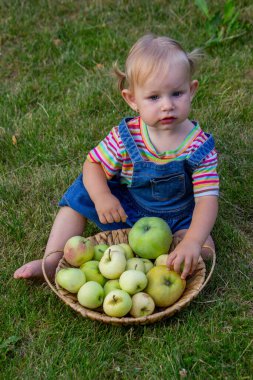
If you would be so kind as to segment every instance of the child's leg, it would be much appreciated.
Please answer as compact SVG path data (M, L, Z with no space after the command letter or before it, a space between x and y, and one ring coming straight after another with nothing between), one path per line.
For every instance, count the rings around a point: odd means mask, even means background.
M86 220L83 216L75 211L69 207L62 207L59 211L55 219L47 244L45 253L55 252L47 258L45 265L46 272L48 275L48 277L53 277L58 263L62 256L62 252L65 244L68 239L73 236L78 236L83 234ZM41 259L35 260L23 265L15 271L14 276L15 279L22 278L28 279L33 278L43 278L42 267L42 261Z
M203 245L201 252L201 255L203 259L209 259L211 258L213 253L215 250L215 245L211 235L209 235L206 241ZM176 231L174 235L174 243L177 244L177 242L182 240L185 235L187 231L187 229L181 229L183 230Z

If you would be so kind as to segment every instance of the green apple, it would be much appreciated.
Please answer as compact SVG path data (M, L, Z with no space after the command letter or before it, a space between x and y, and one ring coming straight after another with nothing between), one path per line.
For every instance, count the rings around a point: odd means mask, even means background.
M127 260L134 257L134 254L129 244L125 243L121 243L117 245L121 246L124 250L125 254Z
M132 295L143 290L147 285L148 280L144 272L137 270L131 269L123 272L120 277L119 282L121 289L126 291L127 292L131 295Z
M156 217L143 217L136 222L131 229L128 236L130 245L134 252L139 256L143 258L151 259L155 259L159 256L163 254L168 253L170 246L172 242L172 234L170 229L167 223L163 219Z
M126 270L132 269L141 271L145 273L145 266L143 260L140 258L135 257L128 259L126 265Z
M80 269L82 270L86 277L86 281L95 281L104 286L107 280L101 273L99 269L99 261L93 260L91 260L81 265Z
M155 304L154 301L151 296L144 292L140 292L135 294L132 296L132 307L130 311L130 315L136 318L144 316L147 316L153 313L155 308Z
M118 245L112 245L105 251L99 263L99 267L100 271L105 278L110 279L118 279L125 269L126 265L126 260L125 256L124 249Z
M64 247L64 257L66 261L70 264L75 267L80 267L83 263L88 261L92 259L94 254L94 247L91 241L81 236L72 236L66 243Z
M88 281L80 288L77 294L77 298L79 303L83 306L92 309L94 309L102 305L104 298L104 291L102 286L98 283L94 281Z
M154 265L156 266L163 265L167 265L167 261L169 256L169 254L163 254L159 256L158 256L155 261Z
M168 267L164 265L159 266L155 266L147 273L148 283L145 292L149 294L153 299L156 306L164 307L168 307L174 303L180 298L184 291L186 285L186 281L182 279L180 275L174 271L168 269Z
M106 296L103 303L103 309L105 313L109 316L114 317L122 317L126 315L130 310L132 306L132 302L131 297L126 291L118 289L115 289L106 295Z
M61 269L57 272L56 277L56 281L61 287L65 289L71 293L77 293L78 291L81 287L86 281L86 279L85 275L80 269L76 268L64 268L66 269Z
M148 272L154 265L152 261L148 259L143 259L142 257L142 260L144 264L145 273L149 273Z
M119 284L119 280L117 279L113 280L109 280L105 283L104 288L104 292L106 296L110 291L117 289L121 289Z
M99 244L94 246L94 255L93 259L99 261L100 261L106 249L107 249L110 247L106 244Z

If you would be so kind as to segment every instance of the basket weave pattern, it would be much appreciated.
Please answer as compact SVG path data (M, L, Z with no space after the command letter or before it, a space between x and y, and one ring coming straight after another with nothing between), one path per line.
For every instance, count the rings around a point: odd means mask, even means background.
M185 307L196 297L206 284L212 273L215 261L215 255L213 259L213 265L207 279L205 279L206 273L206 267L202 258L200 257L196 270L192 276L188 278L185 290L181 298L174 304L166 308L156 308L152 315L136 318L130 316L126 316L121 318L111 317L107 316L103 311L101 307L95 310L91 310L84 307L79 304L76 296L61 288L57 283L54 286L47 277L44 266L44 262L47 256L45 255L43 259L43 263L42 267L45 278L48 284L51 288L58 296L61 299L68 305L83 316L100 322L116 325L133 325L153 323L173 315ZM128 234L131 229L124 229L122 230L108 231L99 233L89 238L94 244L106 244L110 246L119 243L128 243ZM71 265L66 262L62 257L57 268L56 273L61 269L71 267Z

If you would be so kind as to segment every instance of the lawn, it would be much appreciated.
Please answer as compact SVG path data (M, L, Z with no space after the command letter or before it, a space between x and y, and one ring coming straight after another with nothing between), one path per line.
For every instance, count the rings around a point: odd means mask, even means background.
M231 2L210 1L206 10L204 1L173 1L159 0L151 2L142 0L34 1L9 0L0 3L0 84L0 171L1 301L0 379L148 379L253 379L253 346L252 235L253 199L252 154L253 48L252 29L253 7L250 1ZM199 120L202 127L214 135L219 156L219 169L221 188L219 216L213 232L217 250L217 264L209 284L189 306L174 316L155 324L143 326L115 327L83 318L59 300L46 284L13 279L13 271L25 262L41 257L57 210L57 202L67 187L80 172L87 153L122 117L131 114L121 98L110 74L112 65L117 60L122 67L129 48L139 37L148 32L177 38L188 50L204 46L206 54L198 73L200 88L193 103L192 118ZM84 235L89 236L99 231L90 223Z

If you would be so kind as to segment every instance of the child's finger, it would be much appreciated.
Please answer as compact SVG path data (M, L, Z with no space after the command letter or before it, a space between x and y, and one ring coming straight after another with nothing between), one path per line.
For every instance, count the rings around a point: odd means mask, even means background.
M181 277L182 279L186 279L186 278L189 273L191 269L192 263L191 259L187 258L186 257L184 264L183 273L182 271Z
M104 215L102 214L97 215L99 216L99 221L103 224L107 224L107 221Z
M113 215L109 212L108 212L104 214L105 220L106 218L106 223L113 223L114 221Z
M196 257L194 257L192 261L190 272L191 275L195 270L197 266L198 262L198 258Z
M174 271L178 273L182 272L181 271L181 263L183 262L183 258L181 258L177 257L174 262L173 264L174 268Z
M173 252L169 254L166 265L167 265L168 269L169 268L173 267L173 263L176 257L176 253L175 255Z
M121 217L117 209L116 211L114 211L111 213L113 218L113 222L116 222L117 223L121 221Z
M127 216L127 215L122 207L118 210L119 216L120 214L120 219L122 222L126 222Z

